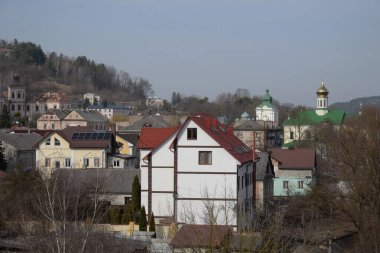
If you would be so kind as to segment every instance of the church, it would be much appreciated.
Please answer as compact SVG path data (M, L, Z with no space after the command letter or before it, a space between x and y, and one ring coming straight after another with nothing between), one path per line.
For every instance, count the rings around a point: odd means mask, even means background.
M329 110L328 105L328 98L329 92L323 81L320 85L316 92L316 108L313 110L309 110L300 112L295 118L290 118L284 121L283 125L284 129L283 133L284 135L284 142L283 147L291 147L295 145L300 141L309 140L313 138L314 127L315 127L321 124L330 124L334 126L340 126L343 122L345 118L345 112L342 110Z

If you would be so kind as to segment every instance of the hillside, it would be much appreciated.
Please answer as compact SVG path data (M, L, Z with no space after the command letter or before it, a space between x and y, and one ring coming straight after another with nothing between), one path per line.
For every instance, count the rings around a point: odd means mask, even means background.
M152 85L146 79L139 77L132 77L125 71L118 71L112 66L108 66L102 63L98 63L84 56L70 57L55 52L45 53L40 46L30 42L19 42L16 40L10 42L0 39L0 83L4 85L0 88L4 89L11 80L14 73L18 73L23 81L27 86L29 93L35 93L51 91L57 91L66 93L72 95L82 94L88 92L95 92L101 95L105 99L109 101L142 101L153 93Z
M368 106L380 108L380 96L372 96L370 97L366 97L356 98L351 100L347 102L340 102L330 105L330 108L335 109L341 109L345 111L346 113L351 114L357 114L359 111L361 107L370 107Z

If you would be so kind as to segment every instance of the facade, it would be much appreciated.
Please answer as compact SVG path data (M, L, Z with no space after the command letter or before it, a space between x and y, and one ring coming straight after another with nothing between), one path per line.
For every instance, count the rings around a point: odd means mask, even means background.
M63 129L69 126L86 126L95 131L103 131L107 130L107 118L102 115L98 112L93 112L85 110L79 110L77 109L72 111L63 119L62 124L62 129Z
M164 103L163 99L162 99L158 97L148 97L146 100L146 106L150 108L159 108L163 107Z
M345 118L345 112L341 110L328 110L328 95L329 93L323 82L322 82L316 93L317 95L317 106L315 110L304 111L299 113L296 118L286 119L283 124L284 128L283 135L284 133L284 146L286 147L293 146L296 142L313 139L314 137L313 135L317 127L322 124L330 124L334 126L338 127L342 124Z
M256 120L260 121L258 120L273 122L274 126L278 126L279 120L279 111L277 107L277 106L272 103L272 98L269 93L269 90L267 89L265 94L262 99L262 103L257 106L256 109Z
M284 149L279 148L271 150L271 160L273 164L275 176L273 182L274 187L273 194L274 197L281 197L301 195L306 194L310 187L316 183L316 153L315 149L308 148L298 149Z
M137 156L138 152L137 151L137 144L139 135L137 134L129 133L131 134L119 132L116 135L116 142L120 143L120 146L119 153L122 154Z
M67 111L56 109L49 109L49 110L39 117L37 121L37 129L40 130L59 130L63 129L62 122L64 118L68 115L69 111Z
M133 110L131 106L115 105L109 105L105 106L101 105L92 105L88 106L88 108L89 111L97 111L107 118L108 120L112 121L115 115L116 116L117 115L128 116L132 114L133 114Z
M253 147L253 140L255 134L255 144L256 148L262 151L265 151L269 148L281 147L282 143L282 132L281 128L274 126L274 122L247 120L239 121L240 123L234 126L234 135L236 136L249 147Z
M88 93L84 94L84 100L88 99L88 100L91 106L92 105L96 105L100 103L101 101L101 100L100 96L95 94L96 93Z
M108 168L108 155L115 154L116 147L113 135L109 132L97 133L87 127L77 126L79 127L67 127L62 130L57 130L47 135L39 142L35 145L36 151L36 167L41 170L49 173L57 169L63 168L74 169L101 168Z
M35 133L8 133L4 134L0 134L0 138L1 144L4 149L4 156L8 163L8 171L14 169L18 168L25 169L31 169L35 168L35 154L34 145L40 141L43 137Z
M19 114L22 117L27 117L31 120L35 115L39 115L43 114L50 109L54 109L69 110L73 109L73 103L71 97L67 96L66 94L60 93L49 92L40 94L34 96L30 96L27 92L25 84L21 81L19 76L15 75L13 78L13 82L9 85L7 90L0 99L0 106L6 105L11 115Z
M142 205L146 205L149 213L154 211L155 217L173 217L178 222L204 224L208 222L204 212L208 205L213 205L216 210L224 210L217 215L217 223L236 226L237 186L237 170L241 167L247 168L252 165L252 150L233 135L232 128L228 128L209 115L199 113L189 117L179 129L165 129L143 128L141 134L138 145L141 153L141 159L140 163L141 173Z

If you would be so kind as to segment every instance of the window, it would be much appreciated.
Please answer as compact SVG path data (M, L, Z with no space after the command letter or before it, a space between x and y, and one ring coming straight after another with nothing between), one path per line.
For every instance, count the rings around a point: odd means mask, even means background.
M188 128L187 131L187 139L190 140L196 140L197 138L197 128Z
M49 146L50 144L50 140L51 142L50 138L46 140L45 145Z
M60 142L59 139L55 138L54 139L54 145L56 146L60 146ZM53 125L54 125L54 124L53 123ZM53 127L53 129L54 129L54 128Z
M28 111L29 113L30 108L28 104L26 107L27 112Z
M94 158L94 167L99 167L100 166L100 162L99 158Z
M293 140L294 138L294 132L291 131L290 134L290 139Z
M303 181L298 181L298 189L303 189Z
M120 165L119 160L115 160L114 162L113 160L113 165L114 167L118 167Z
M89 165L89 159L88 158L84 158L83 161L83 166L88 167Z
M18 111L21 111L21 105L18 105Z
M36 108L35 106L37 113L39 110L39 108L36 104Z
M47 129L47 124L44 124L44 129Z
M55 124L52 124L51 126L54 131L55 128Z
M50 158L46 158L45 161L45 167L47 167L47 168L51 166L51 159Z
M211 165L212 163L212 152L210 151L199 151L199 164L202 165Z
M17 93L18 100L19 99L21 98L21 94L19 93Z
M60 168L60 161L55 161L55 168L58 169Z
M66 168L70 168L71 166L71 159L69 158L65 158L65 166Z
M12 104L11 108L13 112L15 110L15 106Z
M15 95L13 91L12 94L12 98L15 98Z
M289 189L289 182L287 181L283 181L283 189Z

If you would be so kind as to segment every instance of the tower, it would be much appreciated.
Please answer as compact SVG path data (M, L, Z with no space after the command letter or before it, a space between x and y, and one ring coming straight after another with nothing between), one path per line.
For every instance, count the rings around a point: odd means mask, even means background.
M23 117L25 116L26 91L26 89L25 85L20 81L20 79L19 74L15 74L13 77L13 81L8 87L8 98L7 96L8 109L13 116L15 113L19 113L20 116Z
M317 104L316 109L315 111L317 115L322 116L326 115L328 112L328 96L329 92L325 86L323 81L322 80L321 85L316 92L317 98Z
M268 121L273 122L273 123L276 127L278 124L279 113L277 107L273 104L272 100L272 96L269 93L269 89L266 89L266 92L262 99L262 103L257 106L256 109L256 120Z

